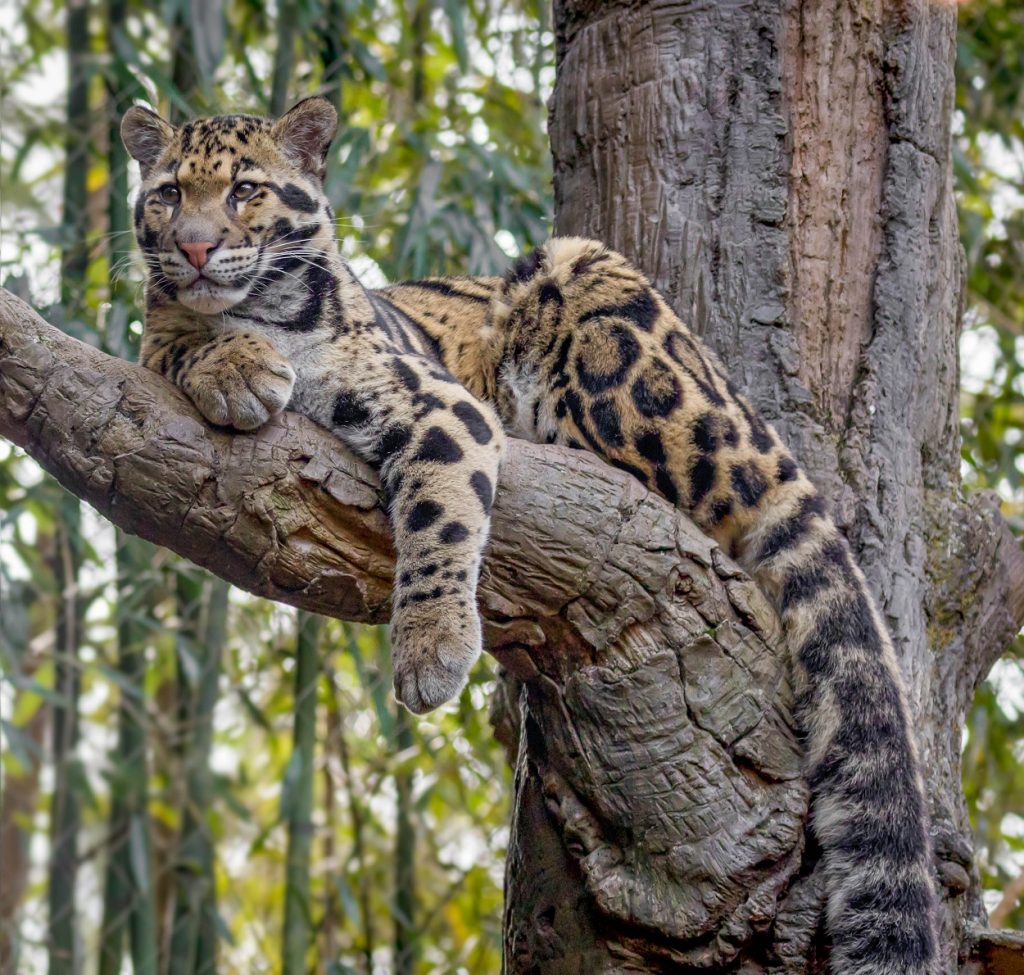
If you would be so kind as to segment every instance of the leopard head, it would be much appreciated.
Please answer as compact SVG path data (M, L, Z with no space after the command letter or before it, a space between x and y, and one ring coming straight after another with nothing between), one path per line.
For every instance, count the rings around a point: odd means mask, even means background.
M151 110L136 105L125 114L121 127L122 139L131 156L141 164L142 181L134 212L135 233L149 269L150 283L157 292L204 316L221 313L260 293L261 282L286 280L289 270L336 247L332 211L322 188L326 156L339 120L333 106L325 98L313 97L300 102L279 120L237 115L198 119L176 128Z

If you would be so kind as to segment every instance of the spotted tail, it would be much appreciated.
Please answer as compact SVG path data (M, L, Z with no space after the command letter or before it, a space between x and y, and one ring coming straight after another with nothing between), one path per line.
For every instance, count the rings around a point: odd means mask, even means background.
M798 692L798 721L804 735L812 797L812 830L823 852L827 896L827 926L832 940L832 975L933 975L936 966L935 901L926 809L907 703L891 640L846 542L827 514L822 498L805 482L780 503L766 505L755 529L747 537L748 568L776 603L793 654Z

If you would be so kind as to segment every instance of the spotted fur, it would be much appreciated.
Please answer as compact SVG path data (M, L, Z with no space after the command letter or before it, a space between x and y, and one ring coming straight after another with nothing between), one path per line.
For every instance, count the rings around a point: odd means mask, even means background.
M935 968L934 899L925 807L906 699L892 644L859 570L826 505L772 429L730 383L716 357L683 325L643 275L619 255L590 240L553 239L498 278L438 278L365 291L337 253L331 212L321 187L323 160L337 120L325 101L311 98L277 121L235 116L200 120L176 130L141 107L128 112L122 132L145 177L136 208L136 232L150 269L142 361L180 385L210 421L251 430L288 405L332 429L381 472L398 551L393 616L396 693L414 711L430 710L457 693L481 648L475 589L502 454L503 434L591 450L683 510L749 570L775 602L786 629L799 685L798 717L806 739L814 831L823 853L829 899L827 913L835 975L925 975Z

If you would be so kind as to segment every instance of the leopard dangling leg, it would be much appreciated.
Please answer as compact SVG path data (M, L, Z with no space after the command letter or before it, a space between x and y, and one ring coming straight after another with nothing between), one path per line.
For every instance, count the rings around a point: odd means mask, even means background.
M372 376L337 394L333 402L332 429L369 461L378 465L387 497L397 553L392 620L394 683L397 698L416 714L432 710L458 694L482 648L481 624L475 601L482 552L488 537L491 509L504 442L501 426L489 406L479 402L439 365L417 354L395 354Z

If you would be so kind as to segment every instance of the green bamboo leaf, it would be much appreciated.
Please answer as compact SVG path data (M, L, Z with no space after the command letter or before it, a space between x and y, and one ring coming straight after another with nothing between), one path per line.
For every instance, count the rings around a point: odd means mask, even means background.
M354 919L360 917L361 911L351 887L345 874L340 872L335 875L335 889L344 910L346 916Z
M209 916L220 939L232 946L236 944L235 939L230 930L224 918L220 912L214 908L208 911Z
M3 733L3 739L6 744L6 749L17 761L20 767L24 770L31 768L33 750L40 758L38 746L33 749L31 740L20 728L8 721L0 718L0 729Z
M465 4L460 0L443 0L442 4L452 33L453 44L460 71L464 72L468 71L469 61L464 14Z

